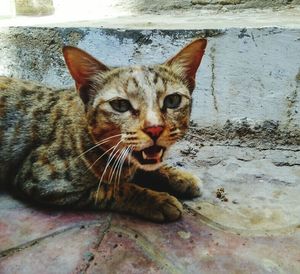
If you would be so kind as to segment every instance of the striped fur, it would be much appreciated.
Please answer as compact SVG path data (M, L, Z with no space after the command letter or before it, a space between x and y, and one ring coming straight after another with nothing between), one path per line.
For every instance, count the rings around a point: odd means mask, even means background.
M196 71L200 63L206 44L206 40L198 39L187 46L174 57L162 65L109 68L81 50L70 47L63 49L67 65L76 84L76 90L70 89L56 90L31 82L4 77L0 77L0 183L10 187L30 200L49 205L77 208L87 207L112 210L134 214L155 221L169 221L178 219L182 213L182 205L172 194L181 197L194 197L200 195L200 180L188 173L164 166L162 160L169 147L183 136L188 126L191 109L191 98L194 85ZM111 101L121 103L130 104L130 109L121 112L113 107ZM174 104L173 100L180 98L180 102L175 108L166 106L166 98L176 93L177 98L170 100L169 104ZM150 132L156 133L159 128L159 135L155 136Z

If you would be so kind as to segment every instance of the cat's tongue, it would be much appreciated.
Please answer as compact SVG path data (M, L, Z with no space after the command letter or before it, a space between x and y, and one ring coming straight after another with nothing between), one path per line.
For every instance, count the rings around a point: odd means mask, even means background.
M162 147L158 146L152 146L147 148L142 151L142 155L144 160L151 159L156 159L160 160L163 154L163 150Z

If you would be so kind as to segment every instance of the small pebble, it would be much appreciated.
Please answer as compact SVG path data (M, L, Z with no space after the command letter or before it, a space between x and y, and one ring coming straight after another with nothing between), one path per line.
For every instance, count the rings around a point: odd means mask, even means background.
M192 233L183 231L179 231L177 232L179 236L183 239L189 239L191 235L191 234Z

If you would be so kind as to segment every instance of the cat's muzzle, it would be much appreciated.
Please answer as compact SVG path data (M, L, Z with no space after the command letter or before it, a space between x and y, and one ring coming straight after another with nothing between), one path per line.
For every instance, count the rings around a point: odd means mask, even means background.
M140 164L144 165L149 164L156 164L162 162L163 157L165 150L165 148L161 146L155 145L154 145L139 151L135 151L133 152L133 156L138 160Z

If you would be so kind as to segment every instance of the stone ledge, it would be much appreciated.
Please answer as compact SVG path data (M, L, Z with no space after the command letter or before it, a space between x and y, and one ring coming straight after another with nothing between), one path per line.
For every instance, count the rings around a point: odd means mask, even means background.
M73 27L82 28L87 27L121 29L133 29L137 30L148 29L158 29L163 30L167 29L180 30L215 29L242 28L261 28L268 27L291 28L300 28L300 5L276 9L269 8L267 9L240 9L224 11L220 10L203 10L186 8L186 9L177 8L173 9L163 9L160 4L152 11L137 11L131 10L111 11L104 8L92 10L88 13L81 10L74 13L69 13L63 12L51 16L39 17L18 16L13 18L0 20L0 27L22 26L41 27L58 27L62 28L69 27Z
M71 45L80 47L109 65L115 66L122 65L161 63L175 53L186 43L196 37L206 37L208 41L208 46L197 76L197 82L196 89L193 94L193 104L192 118L197 128L193 131L201 138L221 140L228 139L237 139L242 142L256 144L269 142L274 145L299 145L300 105L299 94L300 90L299 61L300 29L274 28L241 28L219 29L177 30L127 30L95 28L51 28L13 27L0 29L0 74L39 82L58 88L72 87L73 83L63 61L61 49L63 45Z

